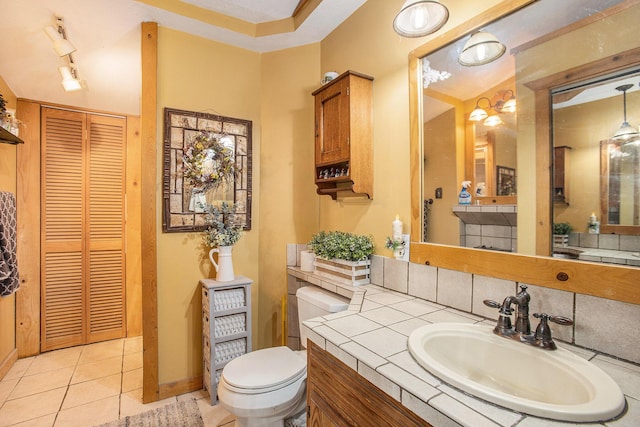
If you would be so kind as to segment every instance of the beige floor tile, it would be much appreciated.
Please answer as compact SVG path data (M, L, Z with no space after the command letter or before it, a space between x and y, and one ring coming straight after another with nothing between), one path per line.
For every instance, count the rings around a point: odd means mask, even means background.
M36 418L31 420L16 424L15 424L10 427L53 427L57 414L58 413L53 413L55 414L50 414L45 416Z
M142 368L141 368L130 371L124 372L122 378L122 391L123 393L132 391L143 387L143 372Z
M17 379L23 376L35 358L36 357L28 357L30 358L18 359L2 379L1 381L11 380L13 379Z
M143 364L143 357L141 352L137 353L125 354L123 357L123 372L124 372L140 368L142 368Z
M47 372L63 368L75 366L76 365L82 349L81 347L72 347L74 348L63 349L41 354L35 357L35 358L27 370L24 375L33 375L45 372Z
M76 384L81 382L88 381L112 375L121 372L122 366L122 356L120 356L84 364L78 364L71 380L71 384Z
M142 335L137 337L127 338L124 341L124 354L139 353L143 353L143 339Z
M33 395L18 399L6 401L0 410L0 426L3 427L33 419L57 412L59 409L66 392L66 387L49 391Z
M19 380L18 378L14 379L10 379L5 381L1 381L0 384L0 408L4 402L8 397L15 387L18 384Z
M213 406L210 404L208 399L198 399L197 403L205 426L217 426L231 422L235 421L235 417L226 410L219 404Z
M72 375L74 371L74 367L68 367L44 373L26 376L22 377L17 385L7 399L15 399L39 393L46 391L68 386Z
M107 377L72 385L68 389L67 393L62 405L63 410L82 405L109 397L119 395L121 391L121 374L119 373Z
M177 396L178 401L184 400L186 399L195 398L196 400L201 399L209 399L209 395L207 391L203 389L187 393L180 395Z
M108 341L87 345L82 348L82 353L78 362L78 364L84 364L91 363L102 360L109 359L120 356L121 357L123 353L124 340L120 339L118 340Z
M114 396L68 409L59 411L54 427L85 427L97 425L117 420L119 416L119 396Z
M141 413L149 410L154 409L176 402L176 398L172 397L162 400L146 404L142 404L142 388L130 392L124 393L120 396L120 418Z

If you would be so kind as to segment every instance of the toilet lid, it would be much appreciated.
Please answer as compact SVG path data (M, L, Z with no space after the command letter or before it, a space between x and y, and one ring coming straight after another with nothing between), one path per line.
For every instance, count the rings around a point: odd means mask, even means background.
M263 393L284 387L294 382L306 374L306 360L287 347L281 346L255 351L234 359L224 367L222 375L226 383L233 388L245 393Z

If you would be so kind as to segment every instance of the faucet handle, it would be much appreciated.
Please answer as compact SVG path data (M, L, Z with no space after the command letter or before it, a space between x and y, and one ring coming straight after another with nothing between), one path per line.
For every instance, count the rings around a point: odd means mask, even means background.
M552 316L545 313L534 313L533 316L541 319L545 318L549 321L562 325L573 325L574 322L570 319L566 317L560 316Z
M483 302L486 306L494 308L501 308L501 304L495 301L491 300L484 300Z
M555 343L552 338L551 330L548 324L548 321L563 325L571 325L574 323L571 319L561 316L552 316L545 313L534 313L533 316L540 319L540 322L535 331L535 338L538 342L540 347L547 349L554 350L557 348Z

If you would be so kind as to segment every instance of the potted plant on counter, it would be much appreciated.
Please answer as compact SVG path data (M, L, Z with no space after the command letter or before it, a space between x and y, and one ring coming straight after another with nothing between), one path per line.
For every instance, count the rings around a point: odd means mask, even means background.
M355 286L370 283L370 256L374 253L373 237L338 231L322 231L312 236L308 245L313 251L315 255L315 261L316 273L327 276L334 280L344 284Z
M571 233L572 229L571 225L567 222L560 223L553 223L553 239L554 246L560 246L564 247L568 246L569 234Z

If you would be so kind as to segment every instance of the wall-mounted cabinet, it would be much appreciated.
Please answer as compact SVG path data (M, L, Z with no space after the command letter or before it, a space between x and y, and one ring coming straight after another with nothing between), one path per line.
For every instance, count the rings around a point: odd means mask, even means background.
M569 164L571 147L567 146L560 146L554 148L553 170L554 172L553 178L554 188L553 198L554 202L564 203L569 205Z
M337 197L360 196L373 197L372 98L372 86L373 78L353 71L347 71L314 92L315 102L315 181L318 194L331 196L335 201Z

